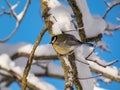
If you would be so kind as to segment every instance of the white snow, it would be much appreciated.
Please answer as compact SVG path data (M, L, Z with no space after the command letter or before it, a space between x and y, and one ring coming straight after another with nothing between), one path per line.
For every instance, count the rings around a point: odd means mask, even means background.
M82 52L88 53L88 50L90 49L86 49L86 50L85 52L84 46L81 46L79 47L74 50L76 59L77 59L76 62L78 73L78 78L86 78L91 77L91 72L88 64L84 57L84 53ZM92 83L94 83L93 80L94 79L87 79L83 80L80 80L81 84L83 88L83 90L93 90L93 88L94 84ZM87 46L85 47L87 48Z
M81 11L83 15L83 19L85 31L86 36L88 37L92 37L96 36L101 33L103 33L106 27L106 25L105 21L101 18L97 16L92 16L89 11L89 8L88 8L86 0L76 0L77 4L77 5Z
M19 23L23 18L26 12L26 11L28 8L30 1L31 0L27 0L26 3L26 5L25 5L23 10L17 15L17 19Z
M18 21L21 21L22 17L23 19L24 11L21 11L17 16Z
M0 83L0 90L11 90L10 87L6 87L5 85L7 84L4 82L2 83Z
M38 46L35 52L35 55L43 56L42 55L44 56L47 55L56 55L56 53L53 48L51 44L45 44L47 45L42 45ZM26 45L22 47L21 46L18 50L18 52L30 53L33 47L33 45L31 44L27 44L29 45Z
M9 70L15 66L15 63L11 61L8 55L7 54L3 54L1 55L0 56L0 66L7 69L8 70Z
M53 30L53 34L58 35L56 34L61 34L61 33L70 31L71 30L76 30L75 23L73 23L74 19L71 17L73 14L68 8L63 5L60 4L60 2L59 4L57 0L54 0L52 3L52 0L44 0L48 2L48 6L50 2L50 8L51 8L49 12L50 14L50 19L53 23L52 30ZM91 15L87 6L86 0L76 0L78 6L82 12L83 16L83 20L85 31L87 37L93 37L98 35L99 34L103 34L106 27L107 26L105 21L103 19L98 16L93 16ZM57 3L55 6L54 2ZM77 27L80 28L82 27Z
M0 44L0 48L1 52L0 53L1 53L0 58L0 66L4 67L9 70L11 69L16 72L19 73L21 73L21 70L24 70L19 68L21 67L19 67L22 63L19 65L18 64L22 59L23 64L26 63L26 58L22 58L16 59L18 60L14 62L10 60L9 55L9 54L12 55L18 51L19 51L19 53L23 52L28 53L32 46L32 44L30 47L30 44L18 44L12 45L4 44ZM118 70L116 68L112 68L110 67L104 68L100 66L93 62L88 61L88 62L90 65L90 67L94 68L101 71L102 72L113 75L116 77L120 78ZM93 49L91 46L89 49L89 47L82 45L78 51L79 53L77 57L79 57L78 60L80 57L80 60L84 60L84 56L85 58ZM76 61L78 67L80 67L77 69L80 69L79 72L80 75L78 75L82 77L80 78L89 77L90 77L90 74L89 76L88 71L86 67L88 67L87 65L83 64L79 63L81 62ZM43 48L40 46L36 49L38 49L38 53L40 56L40 52L43 56L44 54L46 55L50 55L49 51L52 51L48 49L45 48L49 47L49 48L53 46L49 44L47 45ZM58 68L54 65L53 64L49 64L49 73L53 74L56 73L58 74L61 73L60 75L63 75L62 69L61 71L59 67ZM95 53L91 55L90 58L90 59L94 59L101 60ZM40 67L34 67L34 68L31 72L35 71L33 70L39 70L37 69L41 70ZM43 70L41 71L40 72L40 73L44 73L44 70ZM57 70L61 72L56 72L58 71L53 69L57 69L55 68L59 69ZM1 54L3 53L7 53L8 54ZM53 48L51 49L55 52ZM33 67L35 65L32 65L32 69ZM9 52L8 53L8 48L9 48ZM81 74L83 71L83 75ZM41 52L46 51L43 53ZM53 54L56 55L56 53ZM21 68L23 67L22 65ZM10 52L11 50L11 54ZM84 62L86 62L85 60ZM25 48L22 48L23 47ZM46 52L48 53L45 53ZM68 64L69 66L69 63ZM85 84L86 86L86 83Z
M50 10L49 14L50 13L51 14L50 18L51 16L50 20L54 23L52 27L53 32L55 35L60 34L63 32L69 31L72 30L76 30L72 21L73 21L73 18L71 17L71 13L69 9L66 7L62 5L58 6Z
M14 71L16 73L20 75L21 77L23 74L23 69L21 69L21 67L15 65L15 62L11 61L11 60L7 54L3 54L1 55L0 56L0 66L5 69ZM51 90L56 90L55 87L54 87L51 85L41 80L40 80L31 73L28 77L28 81L39 88L41 88L43 90L48 90L48 88ZM2 73L2 72L1 71L1 73Z
M95 86L94 85L94 90L108 90L103 88L102 88Z
M73 73L70 72L72 72L72 68L69 60L67 56L62 56L63 60L64 58L65 63L69 68L69 73L67 73L68 79L68 81L64 84L68 85L66 84L73 85Z
M12 8L10 9L15 10L16 8L17 6L18 8L19 2L18 2L10 7Z
M26 45L22 47L21 46L18 50L18 52L25 52L30 53L33 47L33 45L29 44L27 45Z
M32 74L29 74L27 78L30 83L31 83L42 90L48 90L48 89L52 90L56 90L57 89L53 86L49 84L48 83L41 80L36 77Z
M43 0L44 2L48 2L48 7L53 8L54 8L61 5L61 3L57 0Z
M120 22L120 18L118 17L115 19L119 22Z
M97 64L93 62L89 61L88 61L91 67L100 71L100 72L104 72L104 73L108 74L117 78L120 78L120 76L118 74L118 69L117 69L113 67L109 67L103 68L105 67L100 66Z
M48 6L51 8L49 12L50 14L50 19L53 23L52 30L55 35L63 33L63 32L66 33L72 34L80 40L79 36L77 31L70 31L72 30L76 30L74 19L72 16L73 14L69 9L69 8L63 5L57 0L45 0L43 1L48 2ZM74 0L78 3L77 4L83 15L83 20L85 31L87 37L93 37L99 35L97 34L101 34L105 33L110 35L111 33L110 29L116 28L116 26L111 24L106 24L106 23L103 19L98 16L92 16L87 6L86 0ZM7 44L4 44L2 45L0 44L3 47L0 47L0 66L8 70L11 70L22 76L23 74L23 69L25 65L26 61L25 59L26 58L19 58L19 61L15 61L15 62L10 59L10 56L18 52L19 53L23 52L29 54L31 51L33 47L33 45L32 44L28 44L17 46L16 47L13 45L3 46ZM85 58L90 52L94 48L90 48L82 45L75 50L76 59L81 60L81 62L76 61L78 72L79 79L80 78L86 78L91 77L91 72L89 67L88 64L89 63L91 67L105 73L112 75L112 76L120 78L118 69L114 67L107 67L105 68L95 63L90 61L86 61ZM28 81L39 88L40 88L43 90L48 90L48 89L52 90L56 90L57 89L53 86L41 80L32 74L33 73L45 73L45 69L43 69L40 67L33 65L32 64L31 74L29 74L28 79ZM38 46L35 52L35 55L40 56L45 56L56 55L56 53L53 48L51 44L45 44L47 45L42 45ZM48 69L48 74L54 74L63 76L64 74L62 68L57 66L57 65L47 62L50 64L40 64L47 67ZM93 90L93 79L88 79L86 80L80 80L84 90ZM27 0L27 2L24 8L17 16L18 22L22 19L26 11L29 0ZM90 59L95 59L101 63L106 63L103 61L96 55L98 54L93 53L90 57ZM108 47L104 42L100 41L97 44L98 47L101 47L106 50L109 51ZM69 66L71 71L72 71L72 69L67 57L64 57L65 61L65 63ZM113 1L115 2L108 3L110 7L116 3L119 3L120 1L118 0ZM14 12L14 10L18 5L18 3L14 4L16 5L11 6L11 8ZM106 90L98 87L94 87L94 90ZM67 75L70 77L69 80L72 80L73 78L72 74L70 73ZM21 62L20 64L20 60L24 60L23 62L24 64L23 66ZM106 79L106 83L107 82L110 80ZM18 26L19 22L15 25ZM108 31L106 30L105 32L105 29L108 29ZM80 28L82 27L77 27ZM9 48L9 52L8 50ZM1 75L0 77L1 79Z
M107 23L107 26L105 31L112 31L117 29L115 28L120 28L120 25L116 25L111 23Z
M101 41L98 41L97 43L97 47L99 47L104 50L110 52L112 51L108 48L108 46L105 42Z
M120 0L112 0L112 1L107 3L109 7L108 8L112 7L113 6L118 3L120 3Z
M113 81L112 80L108 78L104 77L101 77L97 80L101 80L107 84L111 84L109 83Z
M7 54L3 54L1 55L0 56L0 65L3 69L4 68L8 70L12 70L16 72L17 73L22 76L23 72L24 71L20 68L22 67L15 66L15 62L11 60L9 56Z
M48 66L48 73L50 74L54 74L62 76L64 76L64 73L62 67L59 66L52 63L49 63Z
M57 0L45 0L43 1L48 2L48 7L50 7L50 12L49 10L50 18L50 19L53 23L52 28L54 36L55 35L60 34L64 32L64 33L71 30L76 30L74 25L75 23L76 22L73 23L74 20L71 15L73 15L71 10L69 10L71 9L63 5Z

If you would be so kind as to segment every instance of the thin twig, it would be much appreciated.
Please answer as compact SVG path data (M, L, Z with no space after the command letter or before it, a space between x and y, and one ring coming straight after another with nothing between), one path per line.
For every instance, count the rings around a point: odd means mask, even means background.
M88 65L90 65L88 63L81 61L82 60L74 59L81 63Z
M116 3L111 6L109 6L105 0L104 1L105 3L108 7L104 14L102 18L105 19L107 15L111 10L113 8L118 5L120 5L120 1ZM113 2L114 2L114 1L113 0ZM112 3L112 2L111 1L111 3Z
M10 11L6 11L4 7L2 9L2 13L1 11L0 16L4 15L5 14L10 15L11 17L11 12Z
M23 19L27 11L30 4L30 0L27 0L26 4L23 10L24 11L22 11L17 15L15 11L14 10L13 8L12 10L12 5L7 1L9 0L5 0L7 4L10 9L10 11L6 11L4 8L2 13L0 13L0 16L4 14L6 14L12 16L16 19L16 25L14 30L5 38L1 40L0 39L0 43L3 43L9 40L17 31L21 23L21 22ZM17 17L20 15L21 15L21 17ZM22 12L22 16L21 14Z
M111 65L119 61L117 59L107 63L104 64L106 65L102 64L96 60L93 60L89 59L89 58L95 50L95 47L97 46L95 46L91 53L85 58L86 60L94 62L103 67L106 67Z
M118 26L112 29L107 29L104 31L115 31L116 29L116 31L119 30L120 30L120 26Z
M95 78L101 76L102 76L102 74L98 74L98 75L90 77L83 78L79 78L77 79L83 80Z
M63 31L66 32L76 31L78 30L69 30L67 31ZM85 28L83 27L81 27L76 29L81 30Z
M90 53L85 59L87 60L92 54L95 50L96 45L93 50L92 49L92 53L91 51Z
M44 34L47 30L47 27L45 26L42 31L39 35L33 47L27 62L23 75L22 82L22 90L26 90L27 82L27 77L32 64L33 59L35 51L42 38Z
M117 62L119 61L117 59L107 63L103 64L100 63L96 60L87 59L85 60L91 61L103 67L111 66L112 65Z
M13 9L11 7L13 6L7 1L9 0L5 0L5 1L8 6L9 7L11 16L13 16L17 21L17 16Z

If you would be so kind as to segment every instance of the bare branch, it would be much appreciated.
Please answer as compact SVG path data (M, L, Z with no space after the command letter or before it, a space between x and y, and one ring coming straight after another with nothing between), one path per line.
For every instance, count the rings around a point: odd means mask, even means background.
M5 14L12 16L10 15L12 15L10 11L6 11L4 7L2 7L2 13L1 11L0 16L4 15Z
M76 59L77 61L84 64L89 65L89 64L80 60Z
M117 62L118 62L118 60L114 60L110 62L101 62L97 60L92 60L87 58L86 60L94 62L103 67L106 67L112 65Z
M39 35L38 38L35 43L33 47L27 62L24 72L22 80L22 90L26 90L27 82L27 77L32 64L34 54L37 47L42 38L42 37L47 30L47 27L45 26L42 31Z
M94 53L96 45L89 55L85 58L86 60Z
M79 78L77 79L83 80L90 79L102 76L102 74L98 74L98 75L86 78Z

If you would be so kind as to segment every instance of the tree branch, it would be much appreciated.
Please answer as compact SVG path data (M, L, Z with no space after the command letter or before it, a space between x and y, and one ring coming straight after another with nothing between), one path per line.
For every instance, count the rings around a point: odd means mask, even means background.
M5 0L10 10L11 11L6 11L4 8L2 13L0 13L0 17L1 16L5 14L12 16L14 16L12 17L16 19L16 25L14 30L5 38L1 40L0 39L0 43L3 43L9 40L17 31L21 23L21 22L23 19L27 11L30 4L30 0L27 0L26 5L25 5L23 10L17 15L15 11L14 10L18 5L20 3L16 3L16 4L12 6L8 1L9 0Z
M73 77L73 81L77 90L83 90L83 89L80 82L78 78L78 73L77 69L78 71L75 61L76 59L74 53L68 56L68 58L70 63L72 67Z
M20 75L12 70L7 70L6 68L2 68L0 65L0 69L5 71L11 74L13 76L11 78L15 77L17 80L21 82L22 80L22 79L21 75ZM41 90L41 89L36 87L36 86L29 82L27 82L28 87L33 89L34 90Z
M79 32L80 37L83 42L86 42L86 37L85 33L84 28L80 28L83 27L84 27L82 19L82 14L80 10L77 5L75 0L67 0L71 7L74 13L76 20L78 26Z
M68 57L67 59L64 55L63 57L59 55L58 54L58 59L61 61L62 67L64 71L65 83L65 85L64 90L73 90L73 73L72 68L68 59Z
M45 55L41 56L34 55L33 58L33 59L38 60L50 60L55 59L53 60L58 59L57 55L55 55L43 56ZM14 60L20 57L29 57L30 54L25 52L26 53L22 52L18 52L11 56L11 59Z
M108 64L108 66L109 68L113 68L111 66L109 66L111 62L106 62L104 61L104 63L105 63L104 65L100 65L96 63L96 61L99 62L99 59L96 59L95 62L94 61L90 61L88 60L88 64L82 61L79 61L79 62L85 63L85 64L89 65L91 68L90 68L93 72L97 72L97 73L107 73L108 75L106 76L106 74L103 74L103 76L105 75L105 77L109 78L115 81L120 82L120 77L117 76L114 76L108 73L108 72L104 72L107 69L103 67L105 64ZM58 59L58 56L55 54L55 55L51 55L49 56L49 55L46 55L46 56L41 56L39 55L39 56L36 56L35 54L33 58L34 58L34 60L57 60ZM29 53L26 54L26 53L23 52L18 52L17 55L14 54L12 57L13 60L19 58L19 57L28 57L30 55ZM103 70L101 71L99 70L99 68L94 67L94 64L103 68ZM91 54L88 54L86 57ZM114 77L114 78L111 78L111 77ZM92 58L94 60L94 58ZM92 56L92 53L91 53ZM15 55L15 57L14 56ZM109 76L111 76L109 77ZM78 60L77 60L78 61ZM115 60L116 61L116 60ZM101 62L101 61L100 62ZM103 61L102 61L103 62ZM113 61L112 61L113 62ZM114 64L114 63L113 63Z
M105 3L108 7L104 14L102 18L105 19L107 15L111 10L113 8L118 5L120 5L120 1L116 2L118 1L112 1L110 6L106 0L104 0Z
M42 38L42 37L47 30L47 27L45 26L42 31L39 35L33 47L27 62L27 64L25 68L22 80L22 90L26 90L27 82L27 77L32 64L34 53L36 49Z

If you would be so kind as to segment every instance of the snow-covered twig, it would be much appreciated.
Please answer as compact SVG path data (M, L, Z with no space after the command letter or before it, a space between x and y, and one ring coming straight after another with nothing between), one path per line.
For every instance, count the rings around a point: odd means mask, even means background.
M45 90L49 89L45 86L49 86L47 87L51 88L51 90L56 90L53 86L43 81L38 79L38 78L33 75L35 74L30 73L29 75L27 84L28 88L32 88L34 90ZM3 70L9 74L11 75L7 76L6 74L7 77L11 77L8 79L12 78L11 80L16 81L21 81L22 79L22 75L21 77L20 73L17 73L22 70L21 67L15 66L12 67L8 69L7 64L6 66L1 64L0 62L0 70ZM3 57L4 58L7 56L5 55L1 55L1 59ZM12 63L11 59L9 62L9 64L12 65L10 63ZM8 81L7 79L5 82ZM16 77L14 78L12 77Z
M22 44L11 45L13 46L5 44L1 44L0 47L1 47L0 49L2 49L4 50L0 52L3 53L7 53L11 56L12 56L16 53L19 53L13 58L17 60L18 60L18 58L23 57L27 57L31 54L30 53L28 50L32 51L31 50L31 48L34 46L30 44L26 44L22 45L24 44L20 45ZM49 45L44 45L44 48L43 45L40 45L37 49L34 55L34 60L39 60L37 61L46 60L54 60L58 59L58 57L53 48L52 49L52 45L48 44ZM107 73L105 74L102 76L106 75L105 76L108 78L110 77L110 80L112 76L113 77L115 78L112 78L112 80L114 80L118 82L119 80L120 82L120 78L117 76L113 76L113 74L109 74L109 73L110 72L106 72L106 69L107 68L109 67L110 68L112 67L110 66L107 67L105 68L92 61L89 61L88 59L88 63L91 68L92 71L95 72L102 73ZM109 63L104 61L103 61L96 55L94 56L95 53L93 53L93 57L91 54L89 58L93 60L95 59L97 61L101 63ZM104 70L102 70L100 72L99 68L94 67L94 64L98 66ZM6 47L9 48L10 52L9 53L7 49L6 51ZM86 57L91 53L86 53L88 54L84 57ZM88 50L87 48L87 51L85 49L84 52L85 52L89 51ZM37 74L40 75L45 75L43 74ZM108 75L107 77L106 74L109 75L109 77ZM107 70L109 71L110 71L109 69ZM113 71L115 71L114 69ZM14 50L16 51L13 51ZM41 51L43 52L40 52ZM77 62L78 64L78 61Z
M73 90L73 73L74 75L72 68L72 66L69 60L66 56L60 56L59 54L58 58L61 60L62 64L62 66L66 69L64 70L65 76L65 81L66 79L65 85L65 89L63 90ZM64 63L64 64L63 65L63 63Z
M116 26L116 27L112 29L107 29L106 27L106 31L111 31L120 30L120 26Z
M107 15L111 9L118 5L120 5L120 0L113 0L113 1L109 3L105 0L104 1L105 3L108 7L104 14L102 18L105 19Z
M116 19L119 23L120 21L120 17L117 17Z
M95 46L105 51L110 52L112 51L108 48L108 46L105 42L100 40L100 42L99 40L96 44L98 45Z
M11 5L8 0L5 0L10 10L11 11L6 11L3 7L3 12L0 13L0 17L1 16L5 14L9 15L16 19L16 25L13 31L5 38L1 40L0 39L0 43L3 43L9 40L17 31L21 23L21 22L23 19L27 11L30 4L30 0L27 0L26 5L25 5L23 10L17 15L15 11L15 8L18 7L19 3L18 2L14 5Z
M111 79L104 77L100 77L95 80L100 81L107 83L105 84L109 84L113 81Z
M106 67L111 65L119 61L117 59L110 62L104 62L101 60L102 61L89 59L90 56L94 53L96 45L94 48L86 58L85 57L86 60L94 62L101 66Z
M102 66L101 66L94 62L88 61L88 62L90 65L91 71L98 73L102 73L102 75L112 80L113 81L115 81L120 82L120 77L118 73L118 69L115 67L109 66L105 68Z
M107 23L107 27L105 29L104 34L108 35L112 35L112 32L115 31L120 30L120 25L110 24L112 23Z
M96 48L95 49L96 45L93 49L85 59L87 60L94 52Z

